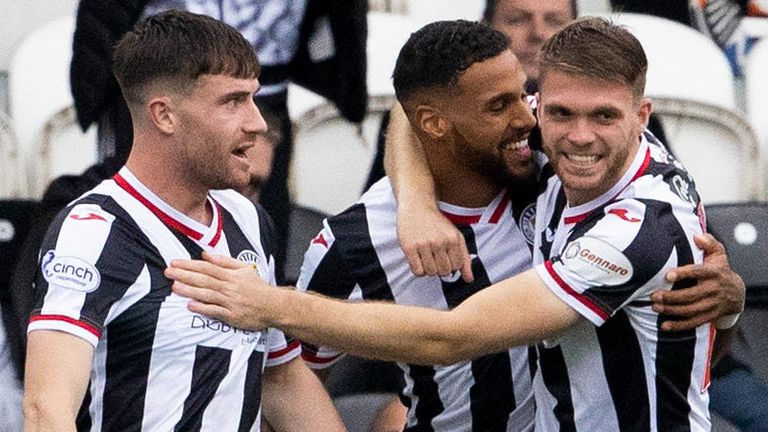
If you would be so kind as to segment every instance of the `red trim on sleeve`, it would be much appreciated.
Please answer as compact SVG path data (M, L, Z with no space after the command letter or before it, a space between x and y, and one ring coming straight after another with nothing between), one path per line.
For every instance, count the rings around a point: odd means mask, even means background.
M273 359L278 358L300 347L300 343L298 340L294 340L285 347L277 351L271 352L268 355L268 359Z
M320 357L312 353L303 350L301 355L304 360L310 363L315 364L319 364L321 365L330 363L341 357L341 354L335 355L331 357Z
M565 292L573 297L596 314L603 320L606 320L610 317L607 313L590 301L588 298L577 292L566 283L555 271L549 259L544 264L544 265L550 275Z
M79 327L91 333L99 339L101 335L101 331L95 327L89 324L79 320L63 315L35 315L30 317L29 321L30 323L38 321L62 321Z

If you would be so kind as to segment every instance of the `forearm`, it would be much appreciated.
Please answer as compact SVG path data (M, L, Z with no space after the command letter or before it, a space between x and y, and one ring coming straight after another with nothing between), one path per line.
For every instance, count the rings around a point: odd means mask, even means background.
M451 364L461 359L462 338L462 326L455 325L455 317L448 312L429 309L374 302L348 303L312 294L299 293L291 290L280 290L281 300L273 303L271 324L301 340L320 345L332 346L350 354L386 360L393 360L424 364Z
M400 104L395 104L391 112L390 122L387 131L386 147L384 163L394 191L400 205L408 205L415 204L436 206L436 199L434 179L428 166L423 148L417 136L413 131Z
M263 392L263 408L264 416L274 430L279 432L286 431L302 431L309 430L327 432L340 432L345 430L344 426L323 386L314 374L307 367L299 357L285 364L267 368L264 375Z
M28 341L25 377L25 392L23 406L26 431L75 431L75 420L87 388L93 351L92 345L79 338L60 331L31 331Z

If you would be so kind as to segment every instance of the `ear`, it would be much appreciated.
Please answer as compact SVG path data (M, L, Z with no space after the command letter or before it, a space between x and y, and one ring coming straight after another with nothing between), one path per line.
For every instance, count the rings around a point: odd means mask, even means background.
M423 104L416 107L414 114L416 126L433 139L438 139L444 137L448 132L450 128L450 123L442 114L438 109L433 106L425 104Z
M647 128L652 110L652 103L650 99L646 98L641 98L637 113L638 117L639 124L638 125L640 129L636 134L639 135Z
M166 96L161 97L157 97L150 100L147 106L151 124L163 133L171 135L174 132L177 121L173 108L170 97Z

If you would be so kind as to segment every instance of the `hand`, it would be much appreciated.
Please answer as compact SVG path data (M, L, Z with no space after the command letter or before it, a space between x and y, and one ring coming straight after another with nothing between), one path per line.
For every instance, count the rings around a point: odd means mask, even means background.
M281 291L263 281L255 270L252 265L224 256L216 256L203 252L204 261L196 260L174 260L164 273L166 277L175 280L172 289L176 294L193 299L188 306L190 311L217 319L244 330L257 330L270 326L278 295Z
M697 279L697 284L693 287L671 291L661 290L652 293L653 308L657 313L674 316L678 319L666 321L662 325L662 330L669 331L690 330L708 322L743 312L746 290L744 283L740 276L730 269L724 246L709 234L695 236L695 242L704 252L704 263L700 265L688 265L671 270L666 275L667 281L673 282L684 279Z
M472 273L471 262L464 239L460 231L435 208L414 210L407 210L401 206L398 210L397 229L398 238L412 272L417 276L446 276L458 270L466 282L472 282L474 278Z

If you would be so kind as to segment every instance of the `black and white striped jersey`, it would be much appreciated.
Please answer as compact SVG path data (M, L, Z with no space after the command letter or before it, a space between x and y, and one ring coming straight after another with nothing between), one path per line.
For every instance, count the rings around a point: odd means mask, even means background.
M300 288L339 298L394 301L400 304L421 306L439 309L451 309L479 290L530 268L535 194L526 199L502 193L486 207L469 209L441 203L440 208L459 228L464 235L471 256L475 281L467 285L458 274L447 277L417 277L412 274L396 237L396 203L389 181L385 178L371 187L355 205L324 222L324 228L311 242L305 256L298 284ZM532 373L528 358L528 348L518 347L508 351L445 367L398 364L404 372L405 386L402 392L409 407L406 431L480 432L533 430L534 402L531 389ZM327 367L341 356L331 348L305 345L302 355L311 368Z
M629 170L613 188L593 201L574 207L568 207L560 180L552 174L547 181L547 188L537 201L536 240L534 252L535 269L548 287L561 299L586 319L556 339L538 344L539 372L534 383L537 406L537 431L708 431L710 427L707 392L710 348L713 336L710 324L687 332L662 332L659 325L667 318L651 310L650 294L657 289L676 289L692 285L692 281L682 281L672 285L664 281L664 274L675 266L702 262L702 254L693 241L694 235L702 232L704 216L693 181L684 169L650 134L646 133Z
M267 215L235 191L211 191L208 200L214 215L210 226L203 225L170 207L135 178L126 167L112 179L107 180L65 208L51 224L41 250L41 263L36 280L37 301L27 330L58 330L78 336L95 347L89 387L78 421L78 431L259 431L261 377L265 366L282 364L300 355L300 345L276 330L244 331L187 310L189 300L171 293L171 281L163 277L163 271L173 259L200 258L202 251L229 255L252 263L264 278L274 283L273 245Z

